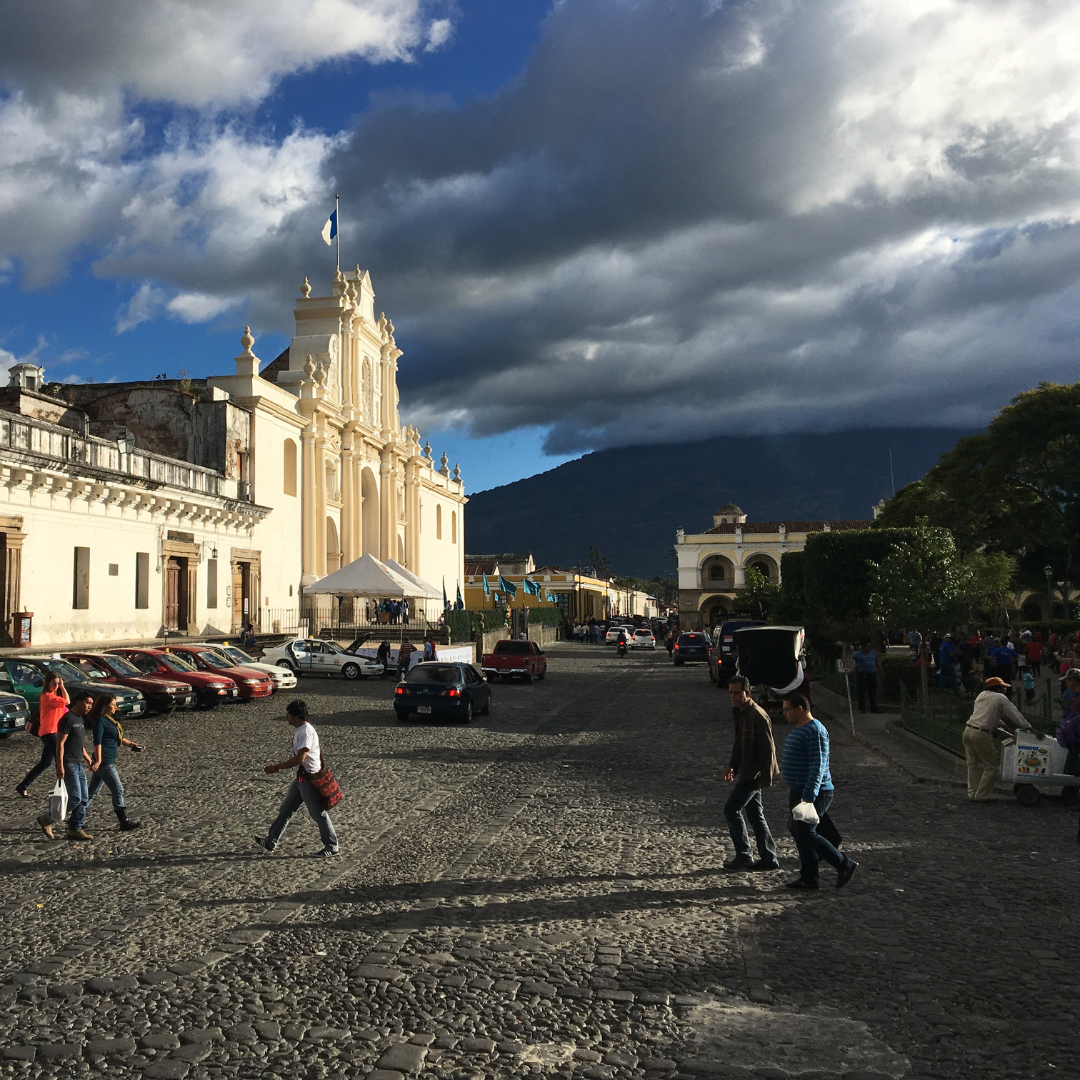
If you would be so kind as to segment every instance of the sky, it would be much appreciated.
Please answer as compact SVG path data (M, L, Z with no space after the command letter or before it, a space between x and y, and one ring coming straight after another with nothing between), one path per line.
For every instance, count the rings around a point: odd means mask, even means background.
M44 365L50 380L105 380L228 372L247 323L267 363L287 344L301 279L327 294L334 257L318 236L336 193L342 197L342 263L365 267L398 333L402 415L461 467L470 491L545 470L595 448L731 434L903 425L983 425L1012 395L1043 380L1075 382L1080 321L1080 160L1078 150L1080 7L1061 0L431 0L54 0L7 0L0 49L0 369L27 359Z

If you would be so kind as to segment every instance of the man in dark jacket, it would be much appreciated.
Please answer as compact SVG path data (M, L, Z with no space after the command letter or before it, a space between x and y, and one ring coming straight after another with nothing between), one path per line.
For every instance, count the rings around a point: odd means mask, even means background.
M770 786L778 771L774 740L769 716L750 696L748 679L737 675L730 679L728 686L735 726L734 739L729 765L723 775L725 781L736 783L724 806L725 813L736 854L723 865L729 870L774 870L780 867L775 845L763 811L761 789ZM747 820L754 833L759 859L754 862L748 836Z

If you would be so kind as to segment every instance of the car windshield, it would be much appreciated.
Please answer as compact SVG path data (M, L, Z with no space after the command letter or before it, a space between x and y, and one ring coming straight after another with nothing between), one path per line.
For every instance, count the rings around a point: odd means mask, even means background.
M50 671L60 675L65 681L76 682L84 680L86 676L73 666L65 661L56 659L49 659L46 664Z
M112 672L107 669L97 662L85 659L80 659L73 662L86 677L93 679L108 679L112 677Z
M124 658L119 656L110 656L107 661L108 665L116 674L124 676L138 676L141 674L140 670Z
M530 642L501 641L496 644L495 650L497 653L515 655L524 655L532 653Z
M225 654L216 650L200 650L197 656L207 667L215 668L230 667L235 666L233 660Z
M234 663L243 665L252 662L252 658L236 647L230 646L221 646L216 651L228 658Z
M164 665L174 671L181 673L189 673L197 670L196 667L185 659L175 654L170 654L158 656Z
M411 670L406 677L406 683L432 683L453 684L461 681L461 674L455 666L427 663L418 665Z

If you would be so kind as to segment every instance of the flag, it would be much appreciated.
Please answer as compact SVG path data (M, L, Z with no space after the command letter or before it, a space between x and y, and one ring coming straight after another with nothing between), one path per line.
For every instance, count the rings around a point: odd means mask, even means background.
M490 596L490 588L488 579L485 573L482 574L483 582L483 590L486 597Z
M331 214L324 225L321 234L322 238L327 245L331 245L332 240L337 236L337 222L338 214L336 209Z
M445 576L443 579L443 586L442 590L443 594L443 600L444 610L446 610L450 607L446 592L445 585Z
M464 610L464 605L460 586L460 582L457 587L456 598L456 610Z
M532 595L539 598L541 592L541 588L538 582L534 582L525 577L522 583L522 588L527 595Z
M518 591L517 586L500 575L499 582L499 588L508 594L511 599L515 599Z

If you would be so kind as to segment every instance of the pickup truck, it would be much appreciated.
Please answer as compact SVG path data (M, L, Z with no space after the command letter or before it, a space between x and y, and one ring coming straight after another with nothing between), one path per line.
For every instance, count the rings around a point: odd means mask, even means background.
M503 640L496 643L494 651L482 656L481 668L489 683L501 676L508 678L519 676L525 682L531 682L533 678L544 679L546 672L546 659L541 649L533 641Z

